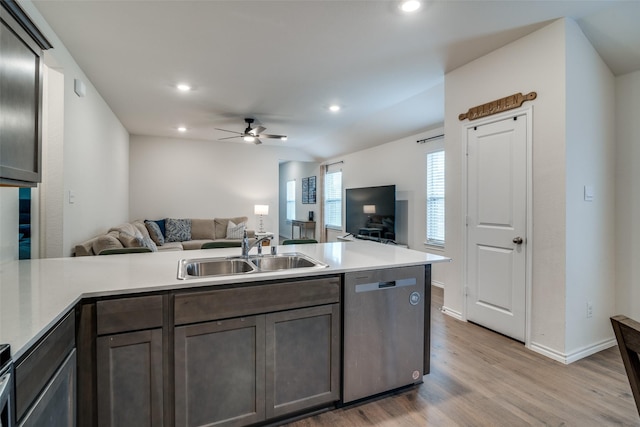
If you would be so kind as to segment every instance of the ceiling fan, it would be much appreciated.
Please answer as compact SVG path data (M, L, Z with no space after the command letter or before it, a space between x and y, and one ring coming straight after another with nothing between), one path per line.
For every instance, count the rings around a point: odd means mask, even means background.
M274 139L279 139L283 141L287 140L287 136L283 135L276 135L266 134L262 133L266 128L262 126L251 127L254 122L254 118L244 118L245 122L247 126L244 132L240 132L217 128L215 129L221 131L233 133L238 135L222 138L218 140L223 140L237 138L242 138L246 142L252 142L257 145L262 143L261 139L267 138Z

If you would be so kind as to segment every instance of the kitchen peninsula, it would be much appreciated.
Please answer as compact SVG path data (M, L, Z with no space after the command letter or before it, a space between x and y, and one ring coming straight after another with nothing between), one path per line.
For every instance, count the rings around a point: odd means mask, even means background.
M326 264L327 268L302 268L178 280L176 270L185 253L171 252L7 262L0 266L0 342L10 344L16 372L16 420L43 417L47 390L66 390L69 401L77 405L77 425L113 425L129 422L157 425L252 425L287 418L365 398L420 380L429 368L429 313L431 264L449 260L440 256L367 241L281 246L278 253L296 252ZM409 371L405 383L381 382L375 375L366 389L348 390L349 400L340 384L357 374L348 361L358 356L358 347L352 348L341 333L352 333L354 343L368 333L367 341L378 342L379 319L354 320L366 310L376 308L377 300L361 298L364 294L381 295L402 295L402 304L420 308L419 342L409 343L419 350L420 366ZM239 256L239 248L189 251L188 259ZM374 372L376 360L366 363Z

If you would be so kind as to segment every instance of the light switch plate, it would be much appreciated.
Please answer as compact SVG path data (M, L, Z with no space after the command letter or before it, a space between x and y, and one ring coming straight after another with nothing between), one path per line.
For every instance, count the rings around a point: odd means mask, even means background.
M593 186L589 185L585 185L584 188L584 200L587 201L593 201L594 199L594 191Z

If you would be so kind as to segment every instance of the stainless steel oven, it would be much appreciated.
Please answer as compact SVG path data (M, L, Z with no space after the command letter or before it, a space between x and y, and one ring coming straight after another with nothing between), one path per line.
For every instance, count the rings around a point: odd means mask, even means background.
M13 381L13 366L10 355L10 346L5 344L0 344L0 427L14 427L13 410L13 394L14 390Z

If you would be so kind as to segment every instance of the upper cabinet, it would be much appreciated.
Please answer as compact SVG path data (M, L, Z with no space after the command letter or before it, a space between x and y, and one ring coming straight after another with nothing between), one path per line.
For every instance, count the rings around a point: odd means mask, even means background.
M0 0L0 185L27 187L34 186L41 181L41 155L42 105L42 51L52 47L14 0Z

